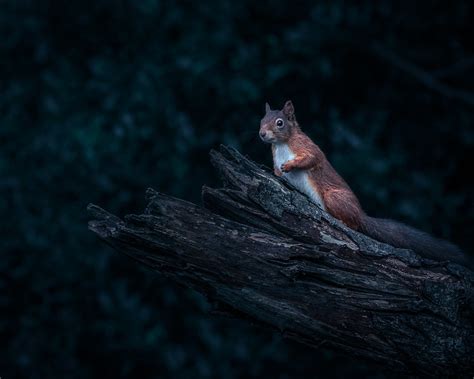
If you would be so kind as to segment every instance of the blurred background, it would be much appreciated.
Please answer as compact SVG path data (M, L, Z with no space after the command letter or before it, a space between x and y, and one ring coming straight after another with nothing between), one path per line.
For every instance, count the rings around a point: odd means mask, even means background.
M164 279L111 250L87 230L86 204L93 202L118 215L141 212L145 206L144 194L147 187L199 203L201 185L220 186L208 159L208 150L221 144L231 145L260 163L271 165L271 149L259 141L257 132L266 100L276 109L292 98L302 129L314 139L354 190L369 214L396 219L452 241L469 251L473 243L472 168L474 89L473 3L469 1L402 2L398 1L246 1L72 0L66 1L0 0L0 247L0 377L5 378L90 378L108 376L116 378L211 378L388 377L383 368L367 365L322 349L314 350L281 338L278 334L236 321L208 315L209 306L203 297Z

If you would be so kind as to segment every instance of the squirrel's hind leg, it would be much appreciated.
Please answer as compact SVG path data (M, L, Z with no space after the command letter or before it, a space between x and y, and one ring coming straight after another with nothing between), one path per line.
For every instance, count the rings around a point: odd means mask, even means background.
M357 206L358 202L353 193L343 189L337 189L333 190L330 190L325 193L323 199L326 210L334 217L338 219L352 229L359 230L360 228L363 215L363 210Z

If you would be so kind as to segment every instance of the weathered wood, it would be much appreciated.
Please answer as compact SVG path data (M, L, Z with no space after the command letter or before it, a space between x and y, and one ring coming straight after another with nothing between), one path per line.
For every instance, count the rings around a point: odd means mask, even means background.
M315 347L324 346L365 359L381 363L388 369L423 376L471 376L474 372L474 273L463 267L453 264L428 261L407 250L397 249L375 241L349 229L320 209L288 183L229 148L222 147L220 152L213 151L210 157L226 185L221 189L203 188L203 207L148 190L149 203L143 215L128 215L122 220L94 205L87 207L94 220L89 222L89 228L110 245L156 271L203 293L225 312L273 327L288 337Z

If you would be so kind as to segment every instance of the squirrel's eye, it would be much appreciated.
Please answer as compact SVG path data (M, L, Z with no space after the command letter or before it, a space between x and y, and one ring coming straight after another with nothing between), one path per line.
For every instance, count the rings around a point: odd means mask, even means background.
M282 119L280 118L279 117L276 121L277 128L278 127L280 128L283 127L284 123Z

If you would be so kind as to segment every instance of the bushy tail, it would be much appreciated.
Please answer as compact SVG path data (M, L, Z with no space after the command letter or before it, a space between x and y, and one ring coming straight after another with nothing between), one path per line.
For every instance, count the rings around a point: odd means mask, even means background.
M367 235L381 242L384 242L396 247L411 249L424 257L436 260L446 260L458 263L467 267L473 268L472 262L458 247L451 243L431 236L428 234L398 222L386 219L379 219L365 216L362 223L362 232Z

